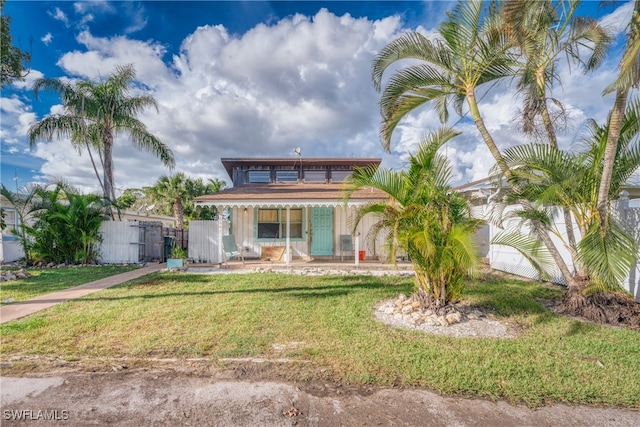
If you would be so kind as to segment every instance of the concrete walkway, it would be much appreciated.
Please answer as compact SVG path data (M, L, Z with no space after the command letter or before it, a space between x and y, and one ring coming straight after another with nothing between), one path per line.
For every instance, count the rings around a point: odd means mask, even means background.
M63 302L74 299L80 298L86 295L138 278L165 268L165 263L153 264L124 273L112 276L82 285L43 295L27 300L13 303L6 305L0 307L0 325L16 319L21 318Z

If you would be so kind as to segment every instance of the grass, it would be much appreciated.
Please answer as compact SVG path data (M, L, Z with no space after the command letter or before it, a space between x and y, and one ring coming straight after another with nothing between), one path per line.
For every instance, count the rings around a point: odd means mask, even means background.
M84 284L89 282L132 270L137 267L131 266L87 266L85 267L77 267L58 269L26 269L33 276L29 278L13 281L2 282L0 285L0 302L12 298L14 302L23 301L44 294Z
M463 395L505 399L534 406L550 402L604 405L640 408L640 336L639 332L579 322L550 312L536 300L560 297L560 291L539 284L491 277L469 284L466 289L469 302L493 310L498 317L517 325L522 331L516 339L454 338L389 327L372 319L372 308L381 300L412 292L412 279L391 277L337 276L306 277L272 274L194 275L174 273L157 273L81 299L67 302L34 316L2 325L2 360L16 354L38 354L59 356L68 360L80 357L204 357L217 364L221 358L238 357L290 358L302 362L297 369L291 368L290 379L330 379L350 383L429 388L448 395ZM303 343L281 351L274 350L273 344Z

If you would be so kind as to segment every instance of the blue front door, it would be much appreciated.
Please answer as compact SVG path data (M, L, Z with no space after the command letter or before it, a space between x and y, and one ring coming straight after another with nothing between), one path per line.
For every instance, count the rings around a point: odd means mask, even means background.
M310 226L311 230L311 241L310 256L334 256L334 224L333 213L334 209L331 207L311 207L311 222Z

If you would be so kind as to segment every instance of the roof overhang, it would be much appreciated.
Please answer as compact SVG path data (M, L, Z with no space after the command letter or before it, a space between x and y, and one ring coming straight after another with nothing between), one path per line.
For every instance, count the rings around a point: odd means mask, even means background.
M316 184L300 183L298 184L249 184L230 188L217 193L196 198L194 202L196 206L214 206L218 208L227 208L272 207L276 208L291 207L326 207L349 206L360 206L379 201L387 200L388 196L381 191L370 188L362 189L354 192L345 204L345 187L341 184Z

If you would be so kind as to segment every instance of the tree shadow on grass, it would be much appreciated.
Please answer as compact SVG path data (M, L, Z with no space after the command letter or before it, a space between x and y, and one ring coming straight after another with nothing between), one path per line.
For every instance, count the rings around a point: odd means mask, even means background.
M397 287L373 278L366 280L359 278L342 277L319 280L326 285L293 286L244 288L245 289L228 289L229 285L224 283L225 289L216 289L173 292L152 292L143 294L112 297L108 295L84 297L78 301L98 301L146 299L180 297L189 296L208 296L242 294L275 294L287 297L304 299L317 298L330 298L343 296L364 290L370 291L387 290L398 291ZM156 285L155 280L151 281L141 279L113 287L110 289L140 289L141 286L151 288ZM187 281L191 284L200 282L210 284L211 280L197 279L191 279ZM340 284L335 284L337 279Z
M465 295L473 301L471 305L495 311L498 315L507 317L511 316L526 315L536 316L535 323L546 323L553 320L557 315L540 301L554 300L562 297L561 290L545 286L536 282L530 282L503 278L490 275L468 285L465 289Z

